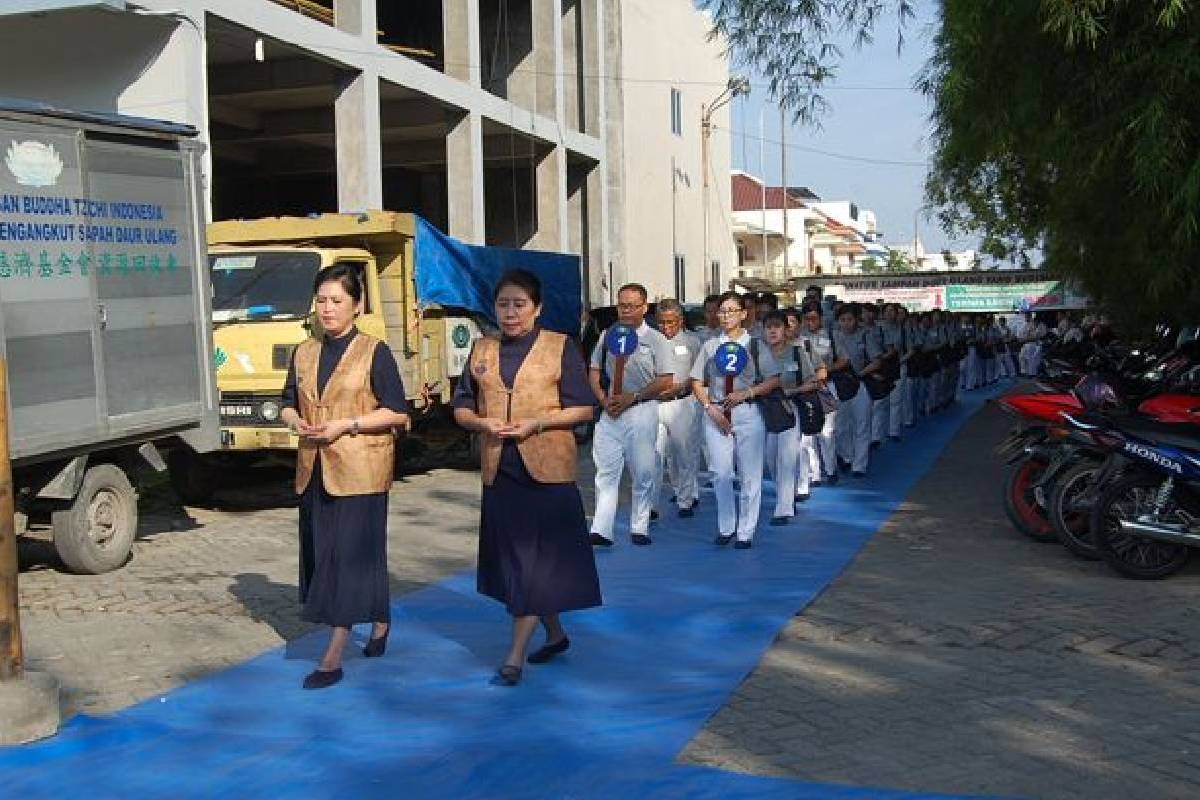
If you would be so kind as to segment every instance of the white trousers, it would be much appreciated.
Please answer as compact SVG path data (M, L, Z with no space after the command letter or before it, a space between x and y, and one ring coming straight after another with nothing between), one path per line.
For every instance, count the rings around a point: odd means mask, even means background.
M760 412L756 405L744 403L733 409L732 416L733 431L730 435L724 435L708 415L704 416L705 439L710 468L714 474L713 480L717 506L718 528L721 535L736 534L739 540L751 541L756 530L760 509L766 432ZM733 484L735 468L740 481L738 494L735 499Z
M807 455L804 459L808 468L809 479L835 475L837 471L836 424L838 409L825 412L823 428L819 434L803 436L801 444L802 456ZM797 493L806 493L807 484L803 484L804 488L798 486Z
M1000 376L1006 378L1011 378L1016 376L1016 370L1011 344L1007 352L1000 353L997 355Z
M1019 354L1020 370L1021 374L1029 376L1036 376L1040 367L1042 354L1040 344L1035 342L1027 342L1022 347Z
M655 484L652 495L654 508L659 506L661 487L665 476L674 491L677 506L681 509L692 507L698 497L698 474L701 455L700 420L701 408L696 400L691 396L658 404L658 424L656 442L656 457Z
M912 425L911 392L907 375L908 368L906 363L900 365L900 376L889 398L889 434L894 437L899 437L902 424Z
M888 433L890 418L890 400L895 391L893 386L893 392L878 400L872 400L871 442L881 442Z
M961 384L961 388L970 390L976 388L980 383L979 367L981 362L976 348L970 347L966 356L960 361Z
M865 472L868 468L872 413L872 402L865 386L860 383L858 392L852 399L840 402L836 422L838 456L851 463L853 471Z
M793 517L799 461L807 461L807 454L801 459L801 435L798 426L792 429L778 434L768 433L766 438L764 463L769 469L775 485L776 493L776 503L772 517Z
M602 413L595 429L592 451L596 468L595 483L595 511L591 531L613 540L613 528L619 497L619 489L623 468L628 464L631 477L632 493L630 530L632 534L648 534L656 465L655 444L658 426L657 401L649 401L631 407L615 420L606 412Z

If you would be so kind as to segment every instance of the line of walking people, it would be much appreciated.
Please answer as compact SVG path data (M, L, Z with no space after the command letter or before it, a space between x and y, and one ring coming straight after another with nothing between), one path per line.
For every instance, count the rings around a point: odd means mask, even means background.
M651 545L651 524L663 511L661 499L668 484L679 517L693 517L703 480L710 480L717 506L716 544L750 549L759 524L764 478L774 480L776 501L769 517L771 526L788 526L816 487L867 476L873 456L888 441L901 442L903 430L951 405L961 393L1016 376L1015 354L1019 344L1005 322L983 314L953 314L936 310L911 314L900 304L823 303L813 289L798 308L779 309L774 295L741 295L731 292L705 298L705 325L689 331L682 305L673 298L657 301L654 327L647 321L648 297L644 286L629 283L618 291L618 324L636 332L637 348L621 360L610 355L606 330L591 353L590 382L601 409L593 440L596 500L590 538L593 547L612 547L622 473L627 467L631 477L630 532L633 545ZM735 375L722 364L740 350L746 362Z

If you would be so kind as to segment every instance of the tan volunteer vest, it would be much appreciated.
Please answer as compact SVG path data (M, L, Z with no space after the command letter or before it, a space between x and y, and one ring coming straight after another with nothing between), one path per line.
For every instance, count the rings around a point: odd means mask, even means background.
M382 344L378 339L359 332L347 348L319 397L317 391L317 380L321 343L318 339L307 339L296 349L295 364L300 416L309 424L319 424L336 419L351 419L365 415L381 407L370 386L371 366L376 347ZM394 436L390 431L382 433L361 433L356 436L346 434L333 443L320 447L301 438L298 452L295 487L298 494L303 493L310 482L316 458L320 452L323 485L326 492L335 496L359 495L388 492L393 480L394 458Z
M538 419L562 408L560 400L561 359L567 336L542 330L516 376L511 389L504 384L500 376L499 339L489 337L477 340L469 367L478 387L478 412L480 416L507 420ZM526 467L533 478L542 483L570 483L576 479L576 444L573 432L568 430L547 430L540 434L535 434L517 445ZM492 486L498 469L503 443L499 437L482 434L482 472L484 485Z

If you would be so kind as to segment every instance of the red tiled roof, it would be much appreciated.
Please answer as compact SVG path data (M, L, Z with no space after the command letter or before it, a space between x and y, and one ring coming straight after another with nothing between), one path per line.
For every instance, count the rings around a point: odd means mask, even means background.
M745 174L732 174L731 179L731 206L733 211L759 210L763 208L772 209L784 209L784 187L766 187L765 204L763 194L763 183ZM788 187L788 208L803 208L806 200L816 198L810 191L801 187Z

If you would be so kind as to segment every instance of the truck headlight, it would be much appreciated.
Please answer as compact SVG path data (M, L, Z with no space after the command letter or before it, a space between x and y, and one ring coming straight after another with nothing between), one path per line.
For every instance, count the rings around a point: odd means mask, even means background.
M279 404L273 401L265 401L260 408L260 414L263 419L267 421L274 421L278 419L281 412L281 408Z

